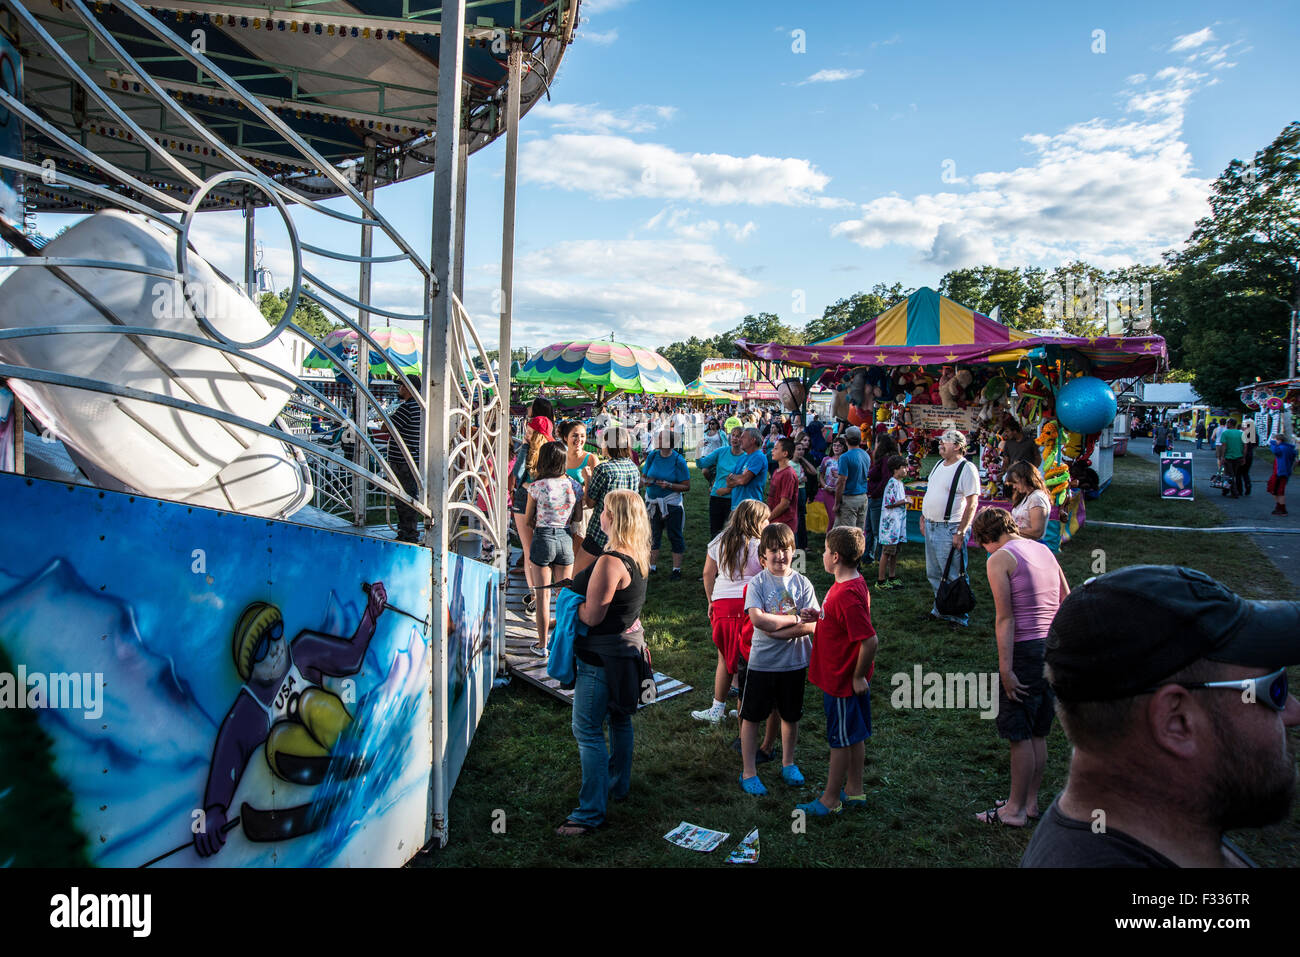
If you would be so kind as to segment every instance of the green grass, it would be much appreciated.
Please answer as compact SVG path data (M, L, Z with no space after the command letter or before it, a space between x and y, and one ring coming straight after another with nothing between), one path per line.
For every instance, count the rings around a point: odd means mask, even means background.
M683 581L672 584L662 572L651 581L644 617L656 668L695 686L695 691L642 711L634 720L636 738L632 791L627 803L611 805L609 829L582 840L557 838L551 832L575 804L581 775L566 706L520 681L493 693L451 801L449 846L415 862L440 866L720 866L733 845L753 827L761 829L761 862L774 866L1014 866L1027 843L1030 832L979 825L970 818L1009 790L1008 751L991 722L968 711L892 710L890 676L920 663L925 671L995 672L997 657L983 553L971 552L971 576L979 603L968 630L916 622L931 606L920 544L904 547L899 570L909 587L873 598L873 619L881 638L873 687L874 736L867 745L868 812L830 821L809 820L806 834L791 833L793 806L820 793L828 758L820 690L808 685L797 756L809 785L796 791L781 784L775 762L759 769L770 796L754 799L738 790L739 758L729 747L736 725L710 729L691 719L688 711L708 705L715 659L699 576L708 535L706 484L695 475L687 501L687 553ZM1243 536L1085 528L1065 548L1060 560L1072 585L1091 575L1100 549L1109 570L1130 564L1182 562L1204 570L1250 598L1284 597L1261 552ZM1117 460L1115 480L1102 499L1087 503L1089 517L1201 528L1216 523L1217 513L1208 501L1165 503L1157 498L1155 466L1130 456ZM1261 864L1295 863L1300 839L1300 813L1266 831L1241 832L1233 837ZM672 846L661 837L682 820L732 833L731 841L714 854L697 854ZM1057 724L1051 733L1042 807L1063 787L1069 745ZM822 596L830 585L820 563L822 536L812 535L807 573ZM493 832L494 811L505 812L505 833Z

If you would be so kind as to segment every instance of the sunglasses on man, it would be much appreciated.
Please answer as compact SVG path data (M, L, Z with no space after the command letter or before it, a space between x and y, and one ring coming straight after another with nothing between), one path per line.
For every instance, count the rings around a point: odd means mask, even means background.
M1287 672L1285 666L1277 671L1256 678L1208 682L1189 683L1171 682L1189 690L1197 690L1205 688L1224 689L1232 689L1244 692L1243 699L1267 706L1278 712L1283 712L1286 708L1289 696ZM1154 693L1163 685L1147 689L1144 693Z

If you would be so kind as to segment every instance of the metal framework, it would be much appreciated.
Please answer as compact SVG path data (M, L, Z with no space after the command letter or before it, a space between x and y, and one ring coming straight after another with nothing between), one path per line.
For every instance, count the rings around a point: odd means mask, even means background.
M106 322L102 325L0 323L0 377L37 386L71 388L113 397L125 414L135 401L217 421L246 448L252 436L269 436L288 448L311 478L317 505L365 526L377 502L400 501L424 518L424 543L434 551L433 623L444 631L447 551L485 541L503 574L507 557L505 479L509 434L509 369L514 213L519 117L547 91L577 21L578 0L478 0L425 9L361 0L342 11L312 0L267 6L182 0L144 6L134 0L0 0L0 32L22 52L23 88L0 88L0 107L22 123L21 155L0 155L0 173L22 196L27 227L34 213L123 210L164 229L175 245L175 269L44 254L18 222L0 220L0 234L19 254L0 258L0 277L12 269L44 270L80 294ZM39 336L129 336L143 349L161 340L188 343L279 378L293 393L281 415L269 425L204 403L159 363L183 398L5 360L11 344ZM187 287L188 265L202 254L188 240L199 211L242 208L245 214L243 289L252 289L257 206L275 208L291 238L293 273L284 317L256 342L231 341ZM499 381L493 381L485 347L458 297L463 274L464 192L468 155L503 133L508 135ZM421 447L407 448L366 377L369 350L382 350L371 328L372 315L402 320L424 328ZM329 356L322 343L292 321L298 300L309 299L360 338L358 371L334 359L341 387L331 388L253 354L262 345L294 334ZM105 268L173 284L191 325L186 332L152 327L90 294L78 278ZM434 171L433 242L427 262L376 208L377 187ZM300 240L293 219L300 207L361 229L358 254ZM400 312L371 302L373 267L400 269L423 290L417 309ZM436 641L433 740L446 740L445 642ZM446 768L435 767L430 787L431 836L446 842ZM359 268L358 296L346 295L321 270L347 263ZM391 446L372 439L367 425L372 416L389 432ZM415 478L414 491L405 488L390 459L403 461ZM376 232L397 249L394 255L374 255ZM216 270L230 294L243 295L237 282ZM352 74L329 68L346 59Z

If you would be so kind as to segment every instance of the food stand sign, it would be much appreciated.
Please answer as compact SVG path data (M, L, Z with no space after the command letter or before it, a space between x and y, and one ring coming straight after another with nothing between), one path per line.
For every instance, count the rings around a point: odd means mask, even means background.
M1193 473L1191 453L1166 452L1160 455L1160 495L1162 499L1193 500Z

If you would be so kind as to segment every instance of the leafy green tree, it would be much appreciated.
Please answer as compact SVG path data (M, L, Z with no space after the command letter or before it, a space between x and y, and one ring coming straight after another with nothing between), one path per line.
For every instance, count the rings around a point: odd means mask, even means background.
M703 339L693 336L684 342L675 342L660 350L660 354L671 363L684 383L690 383L699 377L701 364L707 358L722 357L718 351L715 338Z
M876 283L870 292L859 292L828 305L820 319L811 320L803 329L803 342L812 342L828 338L857 327L878 315L899 300L905 298L914 290L905 290L899 282L891 285Z
M1183 249L1165 254L1166 265L1176 271L1169 294L1161 300L1164 310L1157 320L1157 331L1168 339L1175 364L1195 371L1194 388L1208 402L1226 405L1236 401L1235 386L1259 376L1266 379L1286 375L1290 309L1300 307L1300 121L1295 121L1248 162L1234 160L1212 186L1210 199L1211 215L1199 221Z
M300 293L293 320L298 327L319 340L331 331L344 327L341 323L331 321L325 310L316 302L305 295L311 288L304 284ZM259 302L260 310L270 325L274 325L280 321L288 304L289 291L287 287L278 294L267 292L262 293Z

